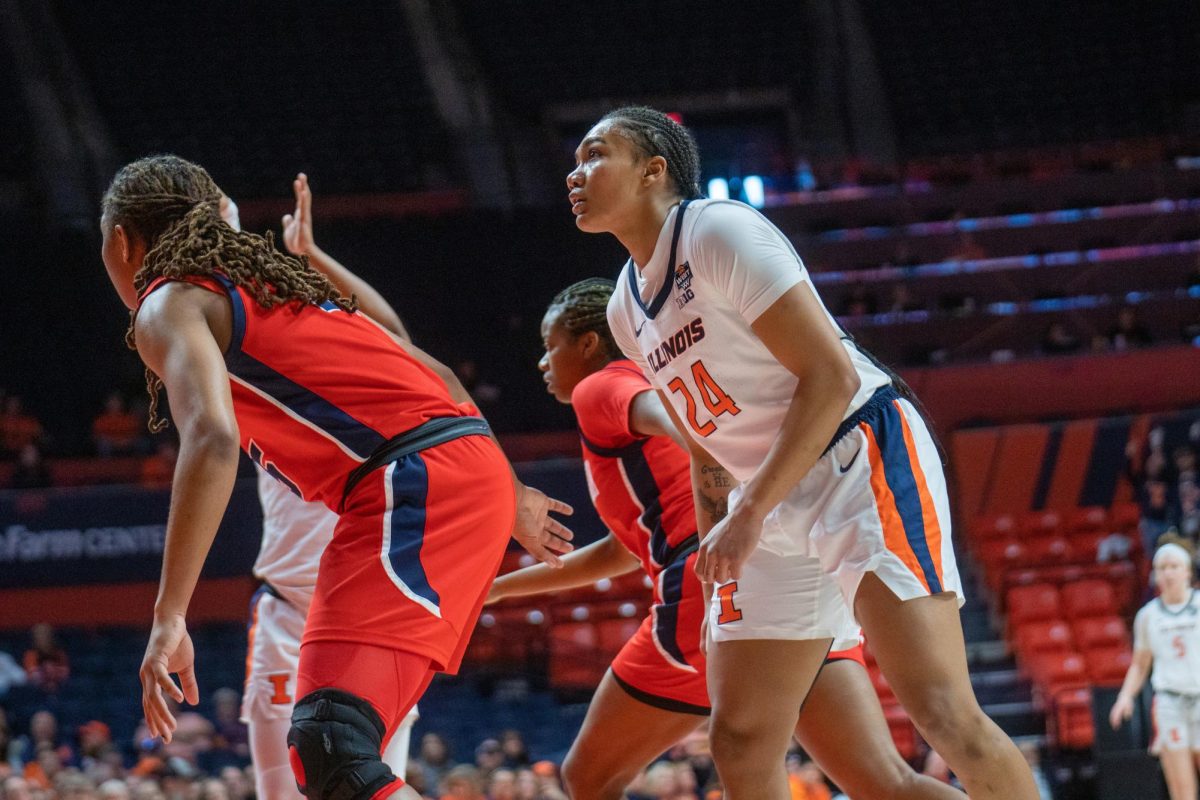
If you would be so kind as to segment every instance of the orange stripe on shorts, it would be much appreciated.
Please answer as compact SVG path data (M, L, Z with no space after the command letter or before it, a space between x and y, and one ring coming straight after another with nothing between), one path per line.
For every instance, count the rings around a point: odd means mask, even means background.
M908 541L903 523L896 505L895 498L886 480L881 452L873 431L867 423L863 422L859 426L867 438L866 448L870 466L870 482L882 528L886 547L902 561L925 588L927 592L931 591L917 558Z

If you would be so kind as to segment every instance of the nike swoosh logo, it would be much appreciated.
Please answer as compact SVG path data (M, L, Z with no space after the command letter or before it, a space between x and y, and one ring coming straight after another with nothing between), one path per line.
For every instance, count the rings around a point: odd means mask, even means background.
M855 453L848 463L843 467L840 463L838 466L841 474L845 474L850 470L860 453L862 448L860 447Z
M635 329L635 338L639 338L645 325L645 321Z

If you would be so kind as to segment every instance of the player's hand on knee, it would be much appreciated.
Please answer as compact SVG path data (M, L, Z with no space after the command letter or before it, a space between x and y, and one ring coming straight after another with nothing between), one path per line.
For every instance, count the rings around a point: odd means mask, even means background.
M528 552L544 563L554 567L561 567L561 561L557 556L572 551L573 532L551 516L551 512L566 515L573 514L573 507L563 502L549 497L539 490L518 483L517 513L513 536Z
M143 690L142 701L144 714L151 734L170 742L177 723L164 698L164 692L177 702L187 702L195 706L199 702L198 689L194 668L194 647L182 615L172 614L161 617L156 616L139 674ZM171 674L179 674L179 686L171 679Z
M762 520L736 511L718 522L702 540L694 569L701 581L719 584L740 578L742 567L757 545L762 533Z

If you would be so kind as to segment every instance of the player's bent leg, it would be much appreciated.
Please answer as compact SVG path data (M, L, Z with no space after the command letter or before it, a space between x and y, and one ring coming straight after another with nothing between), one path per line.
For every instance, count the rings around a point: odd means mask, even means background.
M295 777L290 764L286 742L291 723L287 718L257 720L252 717L248 725L252 759L255 769L256 796L276 800L302 800L303 795L298 792Z
M790 796L784 760L799 711L830 647L831 639L807 640L745 639L714 641L709 646L707 677L713 705L710 739L714 761L729 800L788 800Z
M403 782L382 760L383 743L389 739L427 687L433 673L429 657L384 647L348 642L317 641L302 645L295 707L288 737L289 757L298 787L309 800L379 800L390 797L408 797Z
M804 749L848 796L857 800L965 800L966 795L930 777L917 774L897 751L866 671L857 661L836 659L823 667L806 700L795 730L796 739Z
M902 602L873 572L863 576L855 601L855 611L880 666L899 699L920 732L960 778L972 800L1037 800L1038 792L1029 767L1016 746L980 709L970 682L956 596L946 593Z
M287 739L291 764L300 790L311 800L341 798L348 800L369 800L393 785L398 779L381 759L382 744L386 729L384 721L368 702L352 694L336 689L319 689L300 698L296 703Z
M563 763L562 776L568 795L574 800L618 800L639 771L651 761L697 728L704 721L702 716L654 707L635 699L618 684L611 671L606 673L594 695L581 729Z
M1197 781L1195 764L1191 752L1187 749L1170 750L1163 748L1160 754L1160 759L1168 788L1170 800L1197 800Z

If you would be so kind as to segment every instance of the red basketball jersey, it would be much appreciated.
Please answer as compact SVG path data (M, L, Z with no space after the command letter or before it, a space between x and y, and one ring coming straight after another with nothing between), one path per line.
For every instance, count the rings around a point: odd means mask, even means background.
M634 397L653 388L632 361L617 360L582 380L572 392L572 401L581 434L583 459L593 502L601 519L623 544L641 560L646 573L654 579L656 594L660 591L658 578L672 549L697 533L687 452L666 436L644 437L630 428L630 410Z
M388 439L435 417L465 416L475 410L455 404L443 380L403 349L386 330L363 314L345 312L330 301L320 305L296 303L265 309L256 303L251 294L221 275L211 279L189 276L186 281L229 297L233 312L233 335L225 356L242 448L263 468L307 500L317 500L336 510L348 475ZM159 277L141 294L141 301L168 280Z

